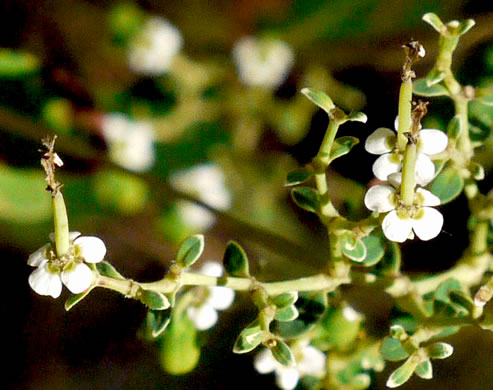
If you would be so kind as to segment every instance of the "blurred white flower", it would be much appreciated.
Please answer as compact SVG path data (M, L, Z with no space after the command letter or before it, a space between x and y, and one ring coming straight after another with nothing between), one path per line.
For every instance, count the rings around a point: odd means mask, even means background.
M32 289L37 293L41 295L47 295L57 298L61 293L63 283L72 293L77 294L82 292L89 288L93 280L93 275L92 271L85 263L97 263L103 260L106 253L106 248L104 243L100 238L88 236L80 236L80 232L71 232L69 236L71 243L71 248L68 259L62 260L57 258L53 242L45 245L30 255L28 259L28 264L36 268L29 277L28 281ZM53 232L50 236L51 241L55 241Z
M198 330L205 330L210 328L218 321L218 310L224 310L231 306L234 300L234 290L224 287L204 287L200 289L205 292L205 299L201 300L200 304L197 306L192 305L187 308L187 314ZM223 268L218 262L205 262L198 271L199 273L210 276L220 277L223 273Z
M373 172L376 177L382 181L386 181L389 175L400 171L402 167L402 156L395 150L397 133L387 128L379 128L369 136L365 143L365 149L372 154L381 155L373 165ZM444 151L448 143L448 138L446 134L440 130L430 129L423 129L419 131L419 141L417 147L416 172L416 183L422 186L424 186L433 180L435 173L435 166L429 156ZM394 125L397 129L397 118Z
M128 62L132 71L138 74L149 75L151 76L166 73L169 69L175 56L181 49L183 45L183 39L179 30L173 25L165 19L158 17L153 17L146 22L142 28L133 38L128 47Z
M155 158L155 153L153 145L154 135L154 130L151 122L141 121L134 121L130 119L125 115L121 113L111 113L104 115L102 122L102 134L107 143L111 160L115 163L129 170L139 172L146 171L153 165Z
M416 189L414 202L412 206L406 207L400 203L400 197L395 188L389 185L377 185L370 188L367 192L364 199L365 204L368 209L382 213L388 212L382 223L382 227L384 234L390 241L403 242L411 236L413 231L422 240L427 241L437 236L441 231L443 224L443 217L441 213L430 206L438 206L440 203L440 199L427 190L420 188Z
M252 87L263 87L269 89L274 89L280 86L287 77L294 63L294 54L292 49L287 43L280 40L270 39L261 39L250 36L241 39L234 45L232 53L234 62L238 70L239 76L243 84Z
M178 190L195 197L211 207L220 210L228 210L231 206L231 196L225 185L225 177L223 171L215 164L208 163L193 167L175 174L171 178L171 185ZM213 225L215 221L215 217L213 213L201 206L188 201L178 201L177 206L178 212L185 223L190 226L200 231L205 230Z
M254 362L255 369L262 374L275 372L276 376L276 383L279 388L286 390L291 390L295 388L300 378L305 375L309 375L318 377L323 375L325 371L326 359L326 355L321 351L310 345L306 345L297 351L295 346L294 351L297 364L293 367L285 366L280 363L274 358L270 349L265 349L256 355Z

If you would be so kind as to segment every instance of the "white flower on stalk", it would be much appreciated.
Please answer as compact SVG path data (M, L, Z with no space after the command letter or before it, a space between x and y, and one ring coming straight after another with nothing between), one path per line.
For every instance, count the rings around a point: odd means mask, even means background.
M382 227L384 234L390 241L403 242L407 239L412 237L412 231L422 240L427 241L437 236L441 231L443 224L443 218L442 214L430 206L438 206L440 203L440 199L429 191L421 188L416 188L414 201L412 206L407 207L402 204L400 200L400 196L394 187L390 185L377 185L370 188L367 192L364 199L365 204L368 209L381 213L388 213L383 220ZM393 181L393 176L401 174L390 175L390 180Z
M34 291L41 295L47 295L57 298L61 293L63 283L72 293L77 294L83 292L91 286L93 279L93 275L92 271L86 263L97 263L103 260L106 253L106 248L103 241L97 237L85 236L80 236L80 232L70 232L69 237L71 244L69 253L66 259L57 259L54 243L54 234L50 234L51 243L45 245L30 255L28 259L28 264L36 268L30 275L28 280L29 284Z
M365 143L365 148L370 154L381 155L373 164L373 172L376 177L382 181L386 181L388 176L401 170L403 157L396 149L397 133L387 128L379 128L368 137ZM429 156L442 152L446 149L448 142L448 138L446 134L440 130L430 129L423 129L419 131L419 139L417 147L416 170L416 183L422 186L424 186L433 180L435 173L435 166ZM395 128L397 129L398 118L395 122Z
M171 185L178 190L195 197L211 207L220 210L226 210L230 208L232 203L231 196L225 185L225 177L223 171L215 164L208 163L199 165L177 173L171 177ZM178 212L184 222L188 225L200 231L205 230L212 226L216 219L213 213L201 206L188 201L178 201L177 206Z
M183 45L183 39L179 30L173 25L165 19L158 17L153 17L145 23L141 30L135 35L129 45L128 52L128 62L132 71L138 74L148 75L152 76L166 73L169 69L175 56L181 49Z
M232 53L234 62L238 70L239 76L243 84L252 87L261 87L269 89L274 89L280 86L284 81L288 75L294 63L294 54L292 49L287 43L280 40L270 39L261 39L250 36L241 39L234 45Z
M199 290L204 292L205 296L198 305L192 305L187 308L187 314L198 330L205 330L211 328L218 321L218 310L224 310L231 306L234 300L235 293L232 289L224 287L216 287L204 287ZM200 273L209 276L220 277L223 273L223 268L219 263L210 261L204 263L198 271Z
M139 172L146 171L153 165L155 158L155 153L153 145L154 137L154 130L152 124L146 121L134 121L130 119L125 115L121 113L111 113L104 115L101 128L103 137L107 143L111 160L115 163L129 170Z
M292 351L295 353L296 365L292 367L283 365L276 360L269 349L264 349L255 356L254 363L254 367L259 373L263 374L275 372L276 378L276 383L279 388L286 390L291 390L295 388L300 378L305 375L309 375L318 377L323 376L325 371L326 359L326 355L316 348L310 345L305 345L297 351L295 346Z

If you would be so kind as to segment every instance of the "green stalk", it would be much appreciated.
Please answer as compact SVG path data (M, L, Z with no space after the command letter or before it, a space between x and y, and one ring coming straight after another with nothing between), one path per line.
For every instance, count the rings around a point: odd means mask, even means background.
M406 206L411 206L414 201L415 177L417 150L416 144L410 143L405 148L403 165L402 172L401 195L401 199L402 203Z
M398 127L397 146L400 151L404 151L405 147L407 143L407 137L403 134L410 131L411 123L412 97L413 86L411 78L402 82L400 90L399 98L398 115Z
M59 259L66 255L69 251L70 246L69 235L69 230L68 219L65 205L63 196L61 192L58 190L52 198L52 202L54 214L54 222L55 244L57 256Z

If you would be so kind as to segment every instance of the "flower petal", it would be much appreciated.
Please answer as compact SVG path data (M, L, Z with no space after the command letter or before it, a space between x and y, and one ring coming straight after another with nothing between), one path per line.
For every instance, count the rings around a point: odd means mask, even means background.
M435 167L431 159L427 155L422 153L418 153L416 161L416 183L422 186L425 186L433 180L435 173Z
M395 132L387 128L379 128L371 134L366 140L365 145L365 149L368 153L379 155L391 152L395 144L396 136Z
M415 191L418 193L423 197L423 202L422 206L437 206L441 204L440 198L435 195L429 191L421 188L419 188Z
M386 185L377 185L370 188L365 195L364 202L367 208L373 211L382 212L386 212L395 209L396 206L393 199L395 194L395 190L393 187Z
M300 376L298 370L294 367L286 367L282 366L276 370L276 382L277 386L284 390L291 390L295 388L299 380Z
M66 287L73 293L76 294L80 293L88 289L92 283L93 279L93 274L91 270L87 265L82 263L78 263L71 267L67 270L62 271L61 278Z
M43 261L49 260L47 258L47 252L51 246L50 244L46 244L40 248L30 255L27 261L28 265L35 267L39 267Z
M56 298L61 294L62 286L62 282L58 273L53 273L48 270L48 261L44 261L40 266L31 273L28 279L29 285L34 291L40 295L49 296Z
M419 152L430 155L439 153L445 150L448 144L448 139L447 135L443 132L439 130L431 129L424 129L419 132L420 141L419 148Z
M235 294L234 290L226 287L210 287L210 294L207 300L207 303L217 310L224 310L231 306L234 300Z
M199 273L205 275L209 276L218 277L222 276L223 272L223 267L218 262L212 261L205 261L198 270Z
M72 232L69 232L69 239L70 241L74 241L81 233L76 231ZM55 242L55 233L53 232L49 234L49 237L50 241Z
M386 154L382 155L374 162L372 169L375 176L382 181L386 181L388 176L393 173L399 172L401 169L401 162L399 156L391 153Z
M97 237L87 236L77 238L74 242L74 244L79 250L79 255L83 258L85 262L92 263L97 263L103 260L106 254L106 249L105 245L103 241Z
M187 314L190 319L195 325L198 330L205 330L211 328L216 323L218 319L218 315L216 311L212 306L206 304L199 307L191 306L187 308Z
M421 218L417 219L412 218L413 224L413 229L416 234L421 240L426 241L431 239L437 236L441 231L443 224L444 219L442 214L437 210L433 208L429 207L424 207L419 211L423 210L420 214Z
M301 375L306 374L316 376L323 373L325 371L326 359L326 355L318 349L310 345L308 345L302 349L301 354L301 358L299 359L296 367ZM350 309L350 306L346 307Z
M403 219L398 216L396 211L391 211L384 219L382 223L382 227L384 234L389 240L399 242L404 242L409 236L412 231L413 224L413 220L410 218L405 218Z
M257 353L254 359L254 366L257 371L262 374L269 373L275 370L278 366L278 362L274 358L270 350L266 348L261 351Z

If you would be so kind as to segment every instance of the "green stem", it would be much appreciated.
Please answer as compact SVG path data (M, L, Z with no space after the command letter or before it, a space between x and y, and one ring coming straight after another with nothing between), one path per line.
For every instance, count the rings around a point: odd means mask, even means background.
M61 192L57 191L55 195L52 197L52 201L54 216L54 222L55 244L57 256L59 259L66 255L69 251L70 246L69 235L69 230L68 219L65 205L63 196Z
M415 184L417 149L416 144L410 143L405 148L403 164L402 172L401 195L401 199L402 203L406 206L411 206L414 201L414 194Z
M336 134L340 125L338 121L331 117L328 127L323 139L321 146L317 155L317 157L323 160L329 157Z
M413 86L412 81L411 79L403 81L401 85L399 97L398 118L398 129L397 146L400 151L404 151L405 147L407 143L407 138L403 133L409 132L411 127L412 94Z

